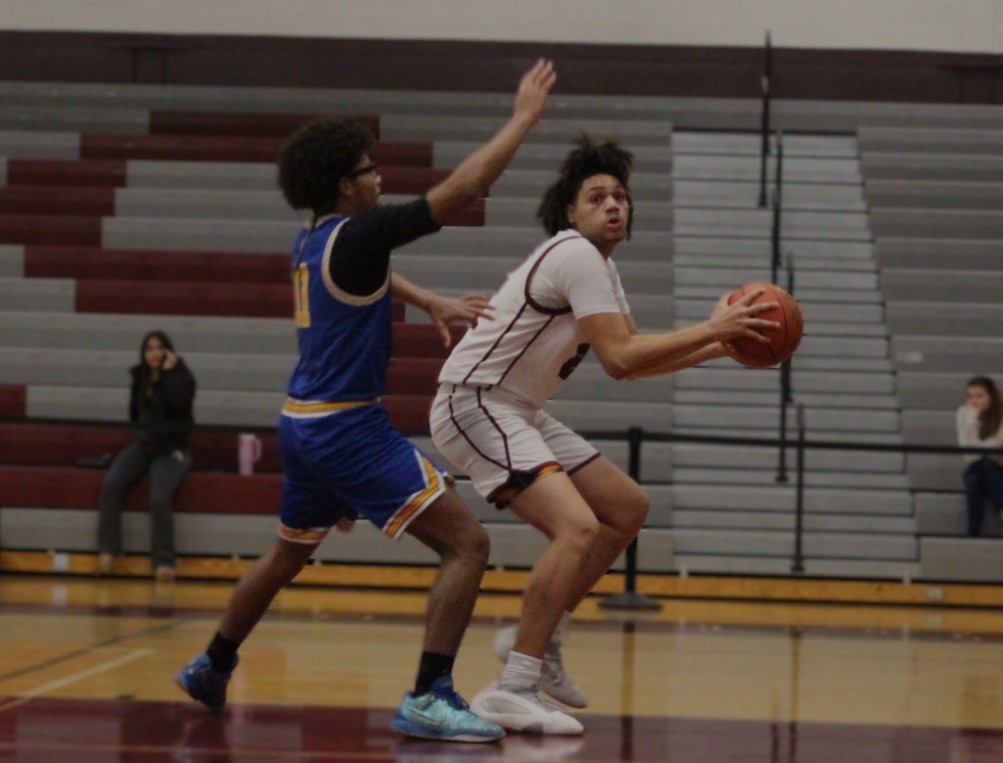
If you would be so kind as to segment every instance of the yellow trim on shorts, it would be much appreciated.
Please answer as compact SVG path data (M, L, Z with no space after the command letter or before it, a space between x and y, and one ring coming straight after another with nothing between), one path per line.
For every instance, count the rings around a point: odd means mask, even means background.
M287 541L295 543L308 544L318 544L323 541L329 532L330 528L320 528L298 529L288 527L280 523L277 530L278 536Z
M283 406L282 412L296 414L326 414L360 407L377 403L375 399L356 401L337 402L303 401L287 398Z
M411 519L424 508L428 501L444 490L441 476L433 464L427 459L422 456L421 461L426 473L426 482L428 487L413 497L405 505L400 508L383 529L387 535L396 538Z

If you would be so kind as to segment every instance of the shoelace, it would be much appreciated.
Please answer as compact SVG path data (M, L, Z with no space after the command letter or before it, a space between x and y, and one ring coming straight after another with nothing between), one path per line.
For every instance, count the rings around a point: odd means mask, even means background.
M469 706L459 693L453 690L448 693L440 693L436 692L435 695L445 700L449 705L455 709L463 711L469 710Z

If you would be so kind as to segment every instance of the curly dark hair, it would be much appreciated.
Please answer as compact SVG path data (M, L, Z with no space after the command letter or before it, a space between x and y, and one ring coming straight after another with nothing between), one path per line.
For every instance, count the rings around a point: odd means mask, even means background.
M374 143L374 136L363 124L350 120L317 120L304 125L292 135L281 151L278 166L278 181L287 202L294 210L309 209L316 216L331 213L338 201L340 180L350 173Z
M633 219L633 204L629 189L629 182L633 161L633 154L620 146L612 139L598 145L584 134L574 141L578 146L569 153L561 167L559 180L547 190L536 213L547 233L553 235L572 226L568 219L567 208L574 204L584 181L598 174L607 174L616 178L626 190L630 207L625 236L630 239Z

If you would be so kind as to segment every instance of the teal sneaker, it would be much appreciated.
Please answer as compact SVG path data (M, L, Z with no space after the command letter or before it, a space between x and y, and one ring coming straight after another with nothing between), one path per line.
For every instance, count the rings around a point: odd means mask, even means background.
M505 737L505 730L496 723L480 718L469 710L469 706L454 689L452 677L447 675L441 677L434 682L428 693L416 697L410 692L406 695L391 726L395 731L412 737L445 741L472 742L493 742Z
M225 672L214 669L207 653L201 653L193 659L175 675L175 681L191 698L203 704L211 710L218 711L225 707L227 685L239 659L237 654L229 671Z

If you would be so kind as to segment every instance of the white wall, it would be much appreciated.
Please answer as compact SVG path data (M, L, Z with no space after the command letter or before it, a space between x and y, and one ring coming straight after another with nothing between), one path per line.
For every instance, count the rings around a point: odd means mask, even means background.
M0 0L0 30L98 31L197 34L231 34L398 39L443 39L691 45L760 46L766 29L772 30L775 45L789 47L900 49L1003 53L1003 0Z

